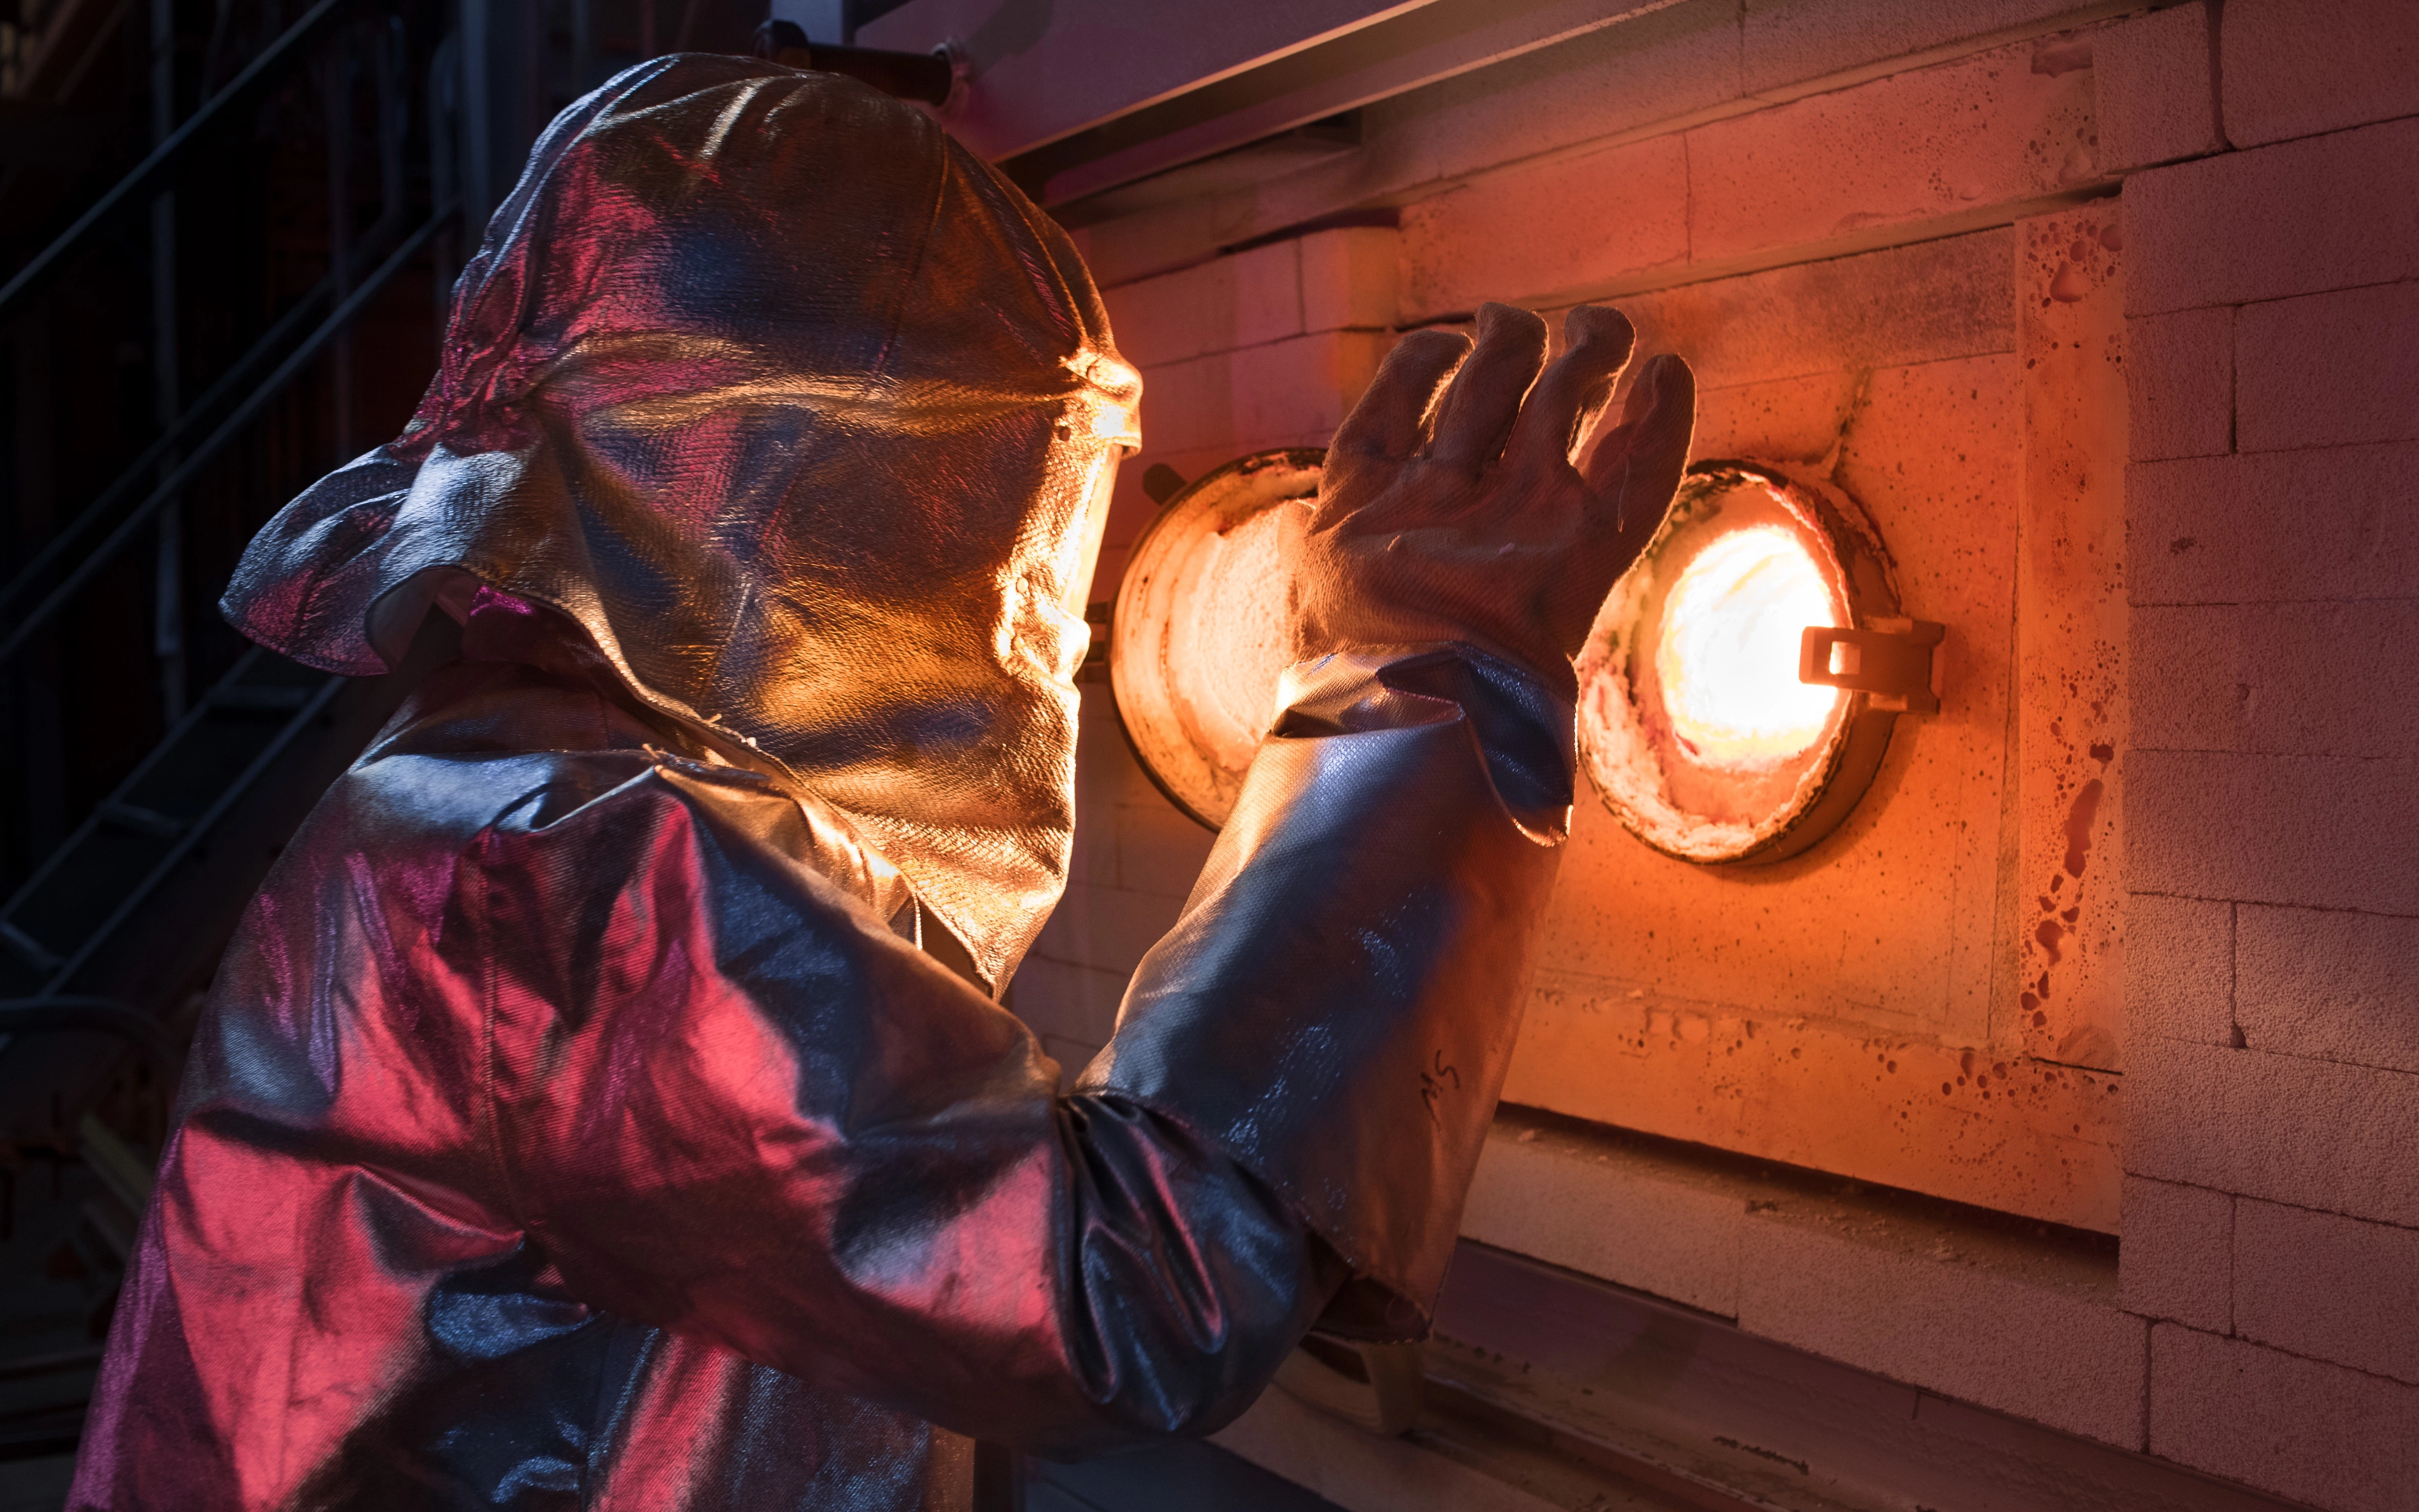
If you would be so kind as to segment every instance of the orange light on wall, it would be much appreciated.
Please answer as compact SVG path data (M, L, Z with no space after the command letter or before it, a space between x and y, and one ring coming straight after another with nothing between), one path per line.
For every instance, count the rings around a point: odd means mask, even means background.
M1115 603L1109 662L1113 688L1122 726L1146 772L1177 807L1210 828L1223 825L1273 716L1276 689L1290 655L1287 598L1293 569L1284 520L1287 509L1305 509L1317 491L1324 452L1313 448L1257 453L1215 469L1173 496L1135 546Z
M1669 855L1705 863L1774 861L1803 851L1854 808L1878 767L1898 713L1934 710L1930 662L1942 627L1901 619L1887 554L1853 502L1835 490L1749 463L1719 462L1693 466L1661 531L1609 596L1579 660L1579 745L1595 788L1633 834Z

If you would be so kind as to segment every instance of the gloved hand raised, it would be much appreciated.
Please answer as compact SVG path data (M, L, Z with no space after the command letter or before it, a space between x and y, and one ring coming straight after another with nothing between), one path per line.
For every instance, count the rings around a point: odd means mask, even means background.
M1629 321L1608 306L1577 306L1565 317L1566 351L1541 374L1547 328L1533 313L1491 303L1481 309L1477 343L1446 332L1418 332L1399 343L1334 437L1294 587L1296 656L1303 659L1352 646L1456 640L1524 665L1567 698L1577 690L1572 666L1605 595L1656 532L1681 477L1693 423L1693 375L1676 356L1651 359L1633 386L1620 424L1604 431L1575 463L1579 436L1607 403L1635 340Z

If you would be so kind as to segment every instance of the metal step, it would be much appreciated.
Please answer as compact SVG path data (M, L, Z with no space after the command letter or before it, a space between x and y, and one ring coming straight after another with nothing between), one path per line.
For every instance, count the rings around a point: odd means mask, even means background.
M188 822L136 804L109 799L98 807L95 813L105 823L160 839L175 840L189 827Z
M307 669L256 648L249 651L0 908L0 991L18 995L47 995L66 992L78 973L331 700L346 680Z
M0 947L4 947L20 961L37 972L47 974L55 970L64 959L12 923L0 918Z
M228 710L277 712L290 712L301 708L312 697L314 689L300 687L223 686L207 694L206 701L212 707Z

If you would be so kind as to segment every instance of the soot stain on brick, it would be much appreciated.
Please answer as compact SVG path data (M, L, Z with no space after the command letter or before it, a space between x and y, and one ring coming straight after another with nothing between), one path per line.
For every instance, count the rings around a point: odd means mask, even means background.
M2083 875L2091 841L2091 830L2104 789L2103 779L2094 778L2086 782L2077 793L2065 825L2067 846L2064 866L2068 873L2078 878Z
M2042 946L2048 955L2049 965L2056 966L2063 958L2058 943L2066 932L2063 927L2052 920L2043 920L2035 932L2036 942Z

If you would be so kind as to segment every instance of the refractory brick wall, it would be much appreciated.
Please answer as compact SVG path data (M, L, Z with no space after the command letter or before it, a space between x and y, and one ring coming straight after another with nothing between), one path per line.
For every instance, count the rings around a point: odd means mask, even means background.
M1248 186L1140 198L1083 231L1123 347L1145 371L1145 457L1191 475L1257 447L1323 443L1400 331L1498 296L1548 309L1583 296L1723 316L1669 332L1704 363L1758 323L1790 326L1868 267L2002 269L1976 248L2088 215L2122 249L2124 625L2131 721L2107 780L2122 786L2122 1054L2092 1057L2122 1088L2119 1304L2093 1327L2132 1339L2081 1393L2002 1335L2024 1326L2002 1311L1908 1293L1905 1308L1964 1318L1960 1350L2040 1381L1963 1382L1809 1311L1792 1336L1857 1363L2339 1512L2419 1507L2419 7L2403 0L2233 0L2136 8L2042 0L1687 0L1364 113L1363 148ZM1071 1071L1106 1039L1132 966L1174 919L1210 840L1170 808L1132 763L1103 686L1086 687L1076 866L1069 895L1016 983L1014 1003ZM1785 438L1803 387L1811 456L1836 442L1825 385L1874 381L1873 333L1998 296L1921 274L1832 344L1846 357L1758 372L1752 414L1709 389L1709 426ZM2038 356L2014 335L1924 352L1917 374L1965 385L1992 363L2030 373ZM1152 506L1128 467L1094 596L1106 599ZM1640 1207L1578 1201L1568 1223L1635 1224ZM2133 1402L2072 1424L2031 1400ZM1401 222L1286 235L1340 212ZM1725 1246L1733 1212L1688 1239ZM2045 1065L2074 1062L2067 1049L2026 1045Z
M2148 1447L2153 1452L2333 1508L2419 1507L2419 7L2348 0L2228 0L2215 22L2197 5L2131 24L2144 42L2127 60L2161 75L2135 145L2149 166L2126 178L2133 456L2128 481L2134 690L2128 829L2130 1090L2121 1271L2123 1304L2152 1319Z

